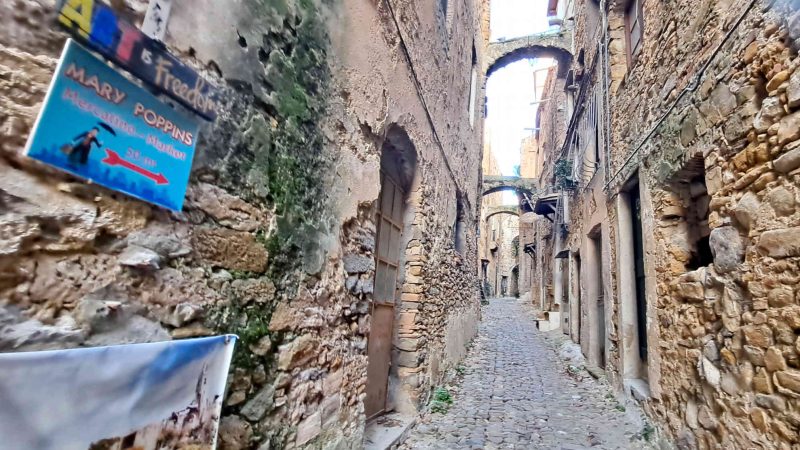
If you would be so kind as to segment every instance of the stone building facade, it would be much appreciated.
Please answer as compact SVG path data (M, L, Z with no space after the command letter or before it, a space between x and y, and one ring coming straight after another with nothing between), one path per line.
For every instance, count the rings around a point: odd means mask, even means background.
M685 449L745 448L790 449L799 444L798 399L800 395L800 296L797 290L800 232L800 177L800 58L800 1L604 1L580 0L566 19L574 34L573 62L563 81L555 78L550 95L566 95L567 119L551 114L552 121L566 124L562 138L545 145L545 166L539 182L558 195L562 221L552 225L565 230L562 259L536 254L543 283L562 284L555 301L570 314L564 329L582 347L590 364L601 366L622 395L640 402L664 438ZM553 126L542 126L542 134L558 135Z
M220 449L359 448L367 418L391 409L414 414L464 353L478 321L476 222L480 200L482 101L476 75L483 63L482 2L429 0L233 2L221 7L211 0L174 1L165 42L168 49L213 81L225 94L217 121L203 124L183 212L172 213L66 175L24 157L22 151L67 36L54 24L54 1L22 0L0 4L0 312L0 351L21 351L175 339L227 332L239 334L220 430ZM144 0L111 1L118 13L139 24L147 7Z

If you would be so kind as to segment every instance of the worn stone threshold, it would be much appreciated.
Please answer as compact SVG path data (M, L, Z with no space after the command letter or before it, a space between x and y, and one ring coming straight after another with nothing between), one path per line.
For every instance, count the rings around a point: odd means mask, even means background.
M405 440L411 427L416 421L416 417L405 415L398 413L390 413L381 416L369 422L366 427L364 437L364 450L387 450L393 448Z
M604 377L605 377L605 370L604 370L597 366L587 364L585 367L586 370L593 378L598 380Z
M624 382L624 386L629 395L639 402L643 402L649 399L651 395L650 389L648 383L641 379L625 379Z

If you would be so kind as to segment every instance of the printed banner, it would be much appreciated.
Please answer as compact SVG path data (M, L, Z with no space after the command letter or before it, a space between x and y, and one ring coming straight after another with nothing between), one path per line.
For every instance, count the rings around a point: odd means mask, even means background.
M118 16L112 8L101 1L91 0L60 0L58 4L58 22L75 36L108 59L118 64L136 76L212 122L216 118L220 95L218 90L195 71L168 52L162 43L151 38L130 23Z
M181 210L190 173L198 131L197 122L176 111L127 79L72 40L68 40L43 106L27 145L26 152L28 156L107 187L173 210Z
M181 449L214 450L227 374L236 337L232 335L142 344L49 351L0 354L0 450L174 450Z

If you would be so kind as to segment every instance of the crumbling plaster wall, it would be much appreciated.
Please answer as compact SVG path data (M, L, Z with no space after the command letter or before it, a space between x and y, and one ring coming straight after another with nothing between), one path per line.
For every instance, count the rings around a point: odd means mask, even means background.
M411 195L416 214L408 243L399 328L415 338L395 336L395 346L413 357L398 358L400 375L417 407L423 407L427 393L459 359L477 321L475 225L481 120L470 126L467 111L471 49L479 25L470 1L450 2L456 10L451 31L443 34L436 2L391 2L418 79L414 80L386 2L241 2L220 8L209 0L173 9L166 40L168 47L223 89L225 104L216 123L203 125L183 213L170 213L60 173L23 157L21 152L47 88L66 35L53 24L53 1L22 0L0 4L0 128L3 134L0 149L0 297L2 301L2 352L160 340L232 332L239 336L220 432L222 449L300 447L357 448L364 428L363 405L375 238L374 203L379 193L380 146L390 125L404 129L419 154L419 189ZM452 233L457 190L467 199L467 243L461 255L454 250ZM134 22L141 20L147 2L131 0L114 4Z

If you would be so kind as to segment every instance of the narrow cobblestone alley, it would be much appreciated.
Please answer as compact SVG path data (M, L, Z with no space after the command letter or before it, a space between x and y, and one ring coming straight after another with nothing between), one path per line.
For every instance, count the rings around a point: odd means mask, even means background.
M453 396L453 404L446 414L431 413L421 419L401 448L410 450L441 449L640 449L651 448L642 438L643 427L635 423L612 396L608 385L588 377L582 379L568 375L566 363L559 360L551 338L535 329L530 309L514 298L492 299L484 309L480 330L464 363L464 378Z

